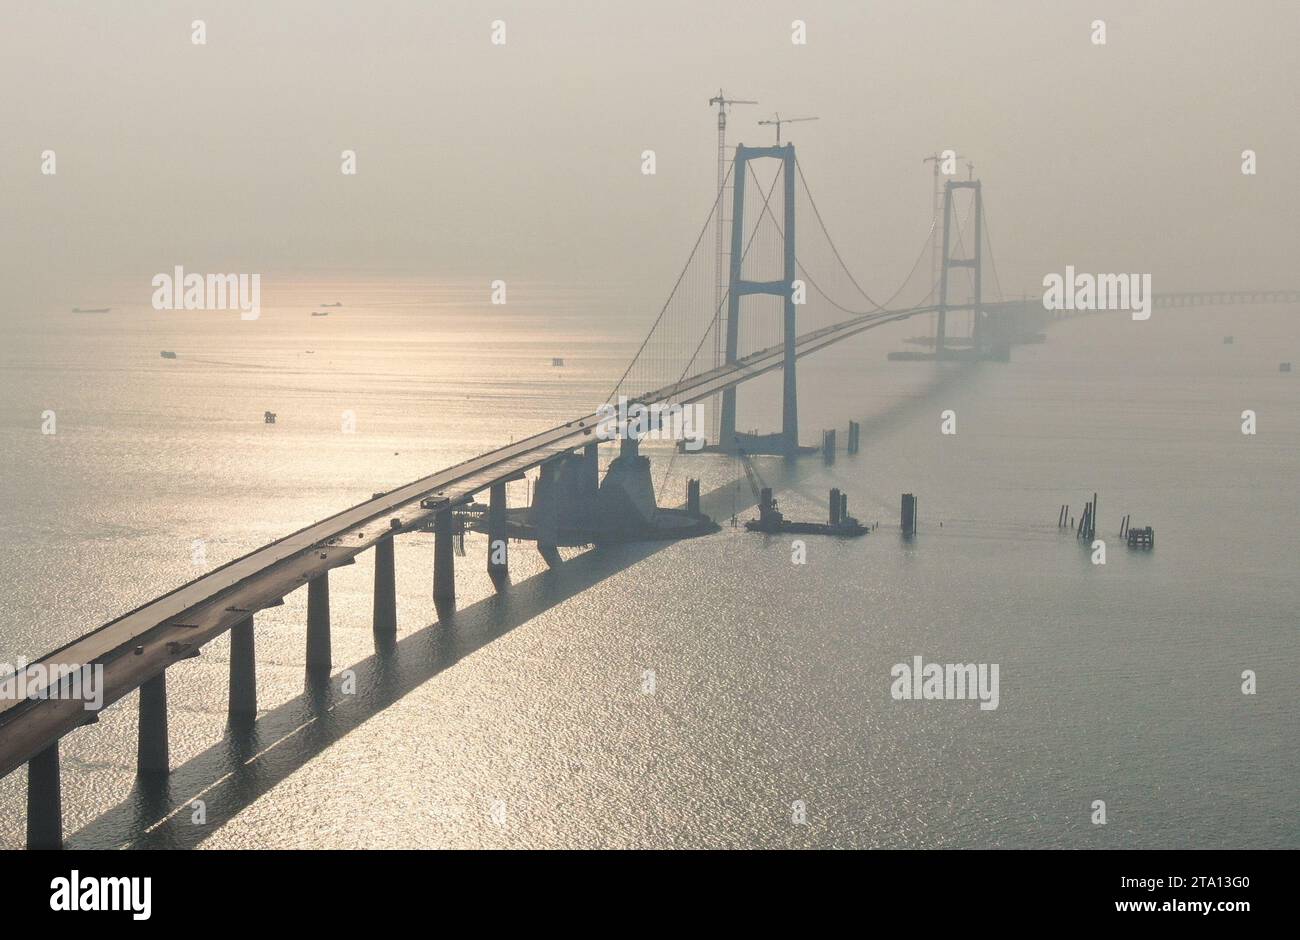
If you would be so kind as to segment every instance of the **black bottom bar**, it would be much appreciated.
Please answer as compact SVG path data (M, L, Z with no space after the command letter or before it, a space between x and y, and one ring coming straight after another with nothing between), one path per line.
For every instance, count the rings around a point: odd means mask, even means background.
M663 917L714 913L732 924L796 917L807 928L809 920L870 924L911 926L919 936L961 925L973 936L1012 926L1040 926L1094 921L1214 925L1216 935L1231 935L1262 915L1276 922L1291 903L1294 852L1196 851L1144 852L1099 851L731 852L186 852L133 853L72 851L61 853L3 853L7 913L28 931L31 920L66 919L64 912L50 909L60 879L114 877L149 877L150 922L166 926L192 926L199 915L206 931L224 925L248 927L266 913L252 898L263 895L296 931L436 912L443 908L490 912L494 923L513 912L527 918L562 899L564 920L610 926L638 911ZM207 905L195 912L197 885L205 896L248 899L248 903ZM334 886L329 904L308 903L326 879ZM133 921L129 910L97 914L104 920Z

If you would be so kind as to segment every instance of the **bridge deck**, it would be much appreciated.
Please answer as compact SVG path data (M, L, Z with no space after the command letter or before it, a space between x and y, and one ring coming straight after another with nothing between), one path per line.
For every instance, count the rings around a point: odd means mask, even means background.
M593 413L440 471L366 501L236 559L137 608L34 662L46 667L100 664L104 669L104 706L116 701L171 664L198 654L200 647L257 611L281 603L284 596L331 569L353 563L354 557L394 531L409 531L428 523L436 510L420 508L422 498L439 492L454 504L466 502L495 482L534 467L560 454L593 441L597 415ZM0 776L4 776L74 728L98 719L79 699L8 699L0 701ZM644 403L697 401L781 367L784 347L778 345L639 398ZM927 307L860 315L797 338L796 355L802 357L868 329L936 309ZM400 530L390 528L392 518L400 519Z

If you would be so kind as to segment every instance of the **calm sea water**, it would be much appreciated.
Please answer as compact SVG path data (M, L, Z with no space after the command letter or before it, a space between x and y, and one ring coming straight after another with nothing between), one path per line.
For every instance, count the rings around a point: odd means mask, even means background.
M819 459L758 461L789 517L821 519L829 486L846 490L852 512L881 529L858 541L807 540L807 564L792 564L790 541L724 525L753 505L734 460L647 448L664 502L680 502L687 475L699 476L722 533L694 541L568 553L565 568L549 572L528 545L512 552L513 587L497 597L484 573L484 539L471 535L457 573L460 611L439 624L431 604L432 536L411 535L397 545L400 651L375 660L370 635L372 559L332 572L334 660L356 677L356 694L303 695L305 591L257 617L260 724L251 739L226 737L227 641L168 671L173 773L165 791L135 788L135 695L62 742L65 823L71 845L242 847L1299 847L1297 738L1300 375L1278 373L1279 360L1300 361L1298 311L1272 307L1157 312L1147 324L1106 315L1054 325L1047 344L1016 349L1011 364L887 363L916 324L869 333L800 364L803 440L862 419L862 453L825 468ZM600 292L513 286L508 314L458 286L303 283L267 292L261 321L214 313L159 313L112 293L113 313L11 312L0 351L0 537L0 663L44 652L195 575L195 539L211 567L365 497L570 417L604 399L646 324ZM1000 664L1000 707L982 712L971 702L894 702L889 695L891 665L912 659ZM1077 512L1097 490L1107 565L1054 525L1062 502ZM25 773L0 780L0 845L23 845ZM777 379L742 388L740 426L772 427L779 415ZM1124 512L1159 534L1154 553L1129 552L1115 538ZM908 543L897 535L899 493L919 495L921 534ZM957 411L957 435L938 433L942 410ZM1242 410L1258 413L1258 435L1240 433ZM1096 799L1107 802L1107 826L1089 823ZM1258 695L1241 694L1245 669L1258 673ZM44 411L55 411L57 433L40 433ZM807 824L791 824L794 801L806 804ZM192 800L201 798L209 821L195 824ZM356 433L341 432L343 412L355 414ZM345 302L316 319L316 303Z

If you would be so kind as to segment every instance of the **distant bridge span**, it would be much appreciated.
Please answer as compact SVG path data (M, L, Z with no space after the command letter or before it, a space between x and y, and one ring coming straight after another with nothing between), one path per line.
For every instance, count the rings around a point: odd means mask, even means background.
M1300 303L1300 290L1239 290L1235 291L1213 291L1158 293L1153 296L1153 307L1213 306L1248 304Z
M1155 293L1152 298L1152 308L1159 309L1217 306L1300 303L1300 290L1244 290L1190 291ZM1108 310L1054 310L1051 319L1067 319L1097 313L1116 312Z

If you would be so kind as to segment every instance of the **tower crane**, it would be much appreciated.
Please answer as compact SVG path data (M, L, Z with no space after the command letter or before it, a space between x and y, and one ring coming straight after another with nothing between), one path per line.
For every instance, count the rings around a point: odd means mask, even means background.
M790 118L781 118L779 113L774 113L774 119L770 120L761 120L757 123L761 126L776 126L776 144L779 146L781 142L781 125L790 123L819 120L817 116Z

